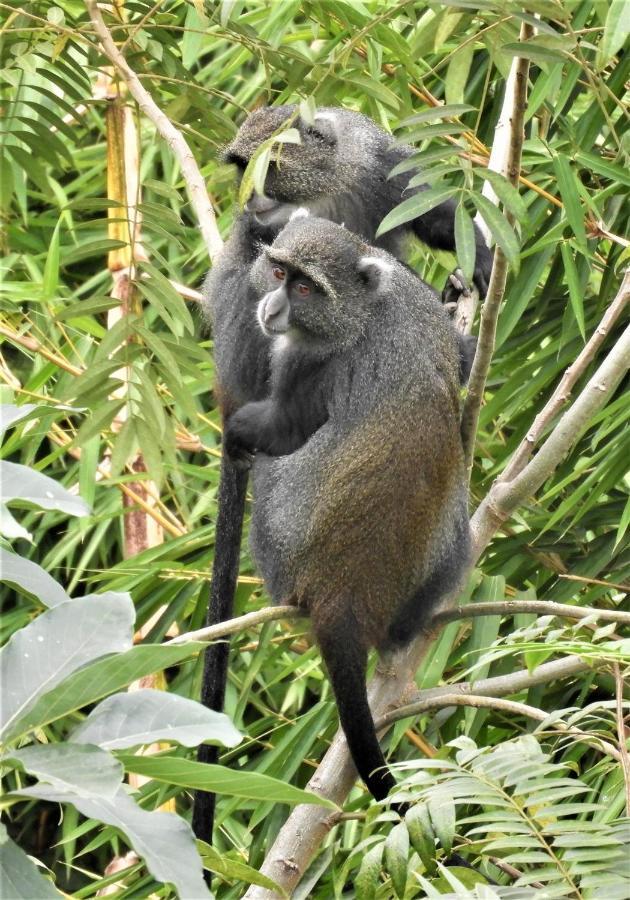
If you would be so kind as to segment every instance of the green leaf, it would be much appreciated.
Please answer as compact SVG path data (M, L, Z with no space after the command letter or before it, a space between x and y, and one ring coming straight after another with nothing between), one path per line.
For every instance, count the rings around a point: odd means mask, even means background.
M399 226L414 220L453 196L458 192L459 188L441 186L419 192L408 198L387 214L380 224L376 236L378 237Z
M436 868L435 841L433 827L427 806L423 803L415 803L406 813L405 820L412 846L420 857L426 871L430 874L434 872Z
M48 247L43 277L42 291L44 299L51 299L57 294L59 279L60 255L60 229L62 220L61 216L56 225Z
M285 891L272 880L245 863L218 851L213 847L198 838L197 845L205 868L227 880L236 880L265 887L272 892L287 896Z
M442 796L439 802L431 800L429 800L428 809L435 834L444 850L448 856L452 849L452 843L455 835L456 823L455 806L453 802Z
M569 244L563 241L560 245L561 254L568 286L571 304L582 338L585 339L585 322L584 313L583 294L577 269Z
M405 823L401 822L390 830L384 844L384 867L390 876L397 897L402 899L405 895L405 890L407 881L409 848L409 835Z
M456 209L454 223L456 252L458 263L463 272L465 277L470 284L473 278L476 254L476 248L475 235L473 223L471 218L467 212L461 199Z
M612 58L625 44L630 34L630 7L627 0L609 0L608 10L602 39L598 46L596 61L596 65L601 71Z
M476 108L463 103L456 103L432 107L401 121L399 127L406 127L425 122L437 120L452 117L457 117Z
M473 198L478 209L489 229L495 242L499 245L513 269L518 272L520 260L520 252L519 243L514 231L505 218L493 204L481 195L475 194Z
M630 187L630 173L627 169L600 156L594 153L587 152L583 150L579 150L575 155L575 159L579 163L588 171L593 171L607 178L612 182Z
M0 546L0 581L17 585L25 592L38 598L44 605L51 607L71 599L58 583L42 567L27 559L16 555Z
M465 91L469 81L469 75L475 50L475 41L469 41L459 48L454 54L448 65L445 80L445 91L447 106L461 105L465 95Z
M531 40L526 42L516 42L504 44L501 48L503 52L513 56L528 59L539 64L543 64L547 63L551 64L564 63L567 59L566 54L558 47L549 47Z
M94 744L109 750L127 748L162 741L176 742L191 747L206 741L232 747L241 742L241 736L226 715L207 709L197 702L165 691L146 688L127 693L118 693L101 702L71 734L70 741L85 744Z
M55 789L69 790L81 797L111 799L117 794L123 778L123 767L111 754L95 746L87 745L70 745L65 742L55 744L30 746L9 752L5 758L17 760L27 772L48 783Z
M201 861L196 851L194 839L190 826L175 814L160 811L148 812L139 808L122 786L112 799L90 799L78 796L72 792L46 787L41 784L20 790L20 796L35 797L55 803L71 803L85 816L105 823L121 831L138 854L143 857L150 872L157 880L173 884L182 900L200 900L211 896L203 880Z
M5 742L19 735L22 721L38 699L79 668L103 655L127 649L131 644L135 609L128 594L109 592L62 603L45 612L31 623L14 634L0 652L0 670L4 693L0 720Z
M572 170L568 158L556 154L553 159L553 166L564 207L565 214L580 248L583 252L587 251L586 237L583 212L579 200L579 192L576 182L576 175Z
M32 861L23 850L8 837L5 826L0 824L0 895L7 900L59 900L63 895L56 890L51 881L43 876Z
M499 173L486 168L480 168L476 170L481 177L490 182L497 196L501 201L506 209L517 219L523 223L528 222L528 210L523 199L516 188L510 182L506 177Z
M358 872L354 881L354 887L357 900L374 900L378 888L380 884L381 861L383 854L384 842L379 842L366 853L363 856Z
M338 809L333 802L316 794L296 788L278 779L254 772L231 770L218 765L205 764L182 758L164 755L148 757L118 755L127 770L157 780L179 785L183 787L227 794L249 800L261 800L294 805L304 803L320 805L332 809Z

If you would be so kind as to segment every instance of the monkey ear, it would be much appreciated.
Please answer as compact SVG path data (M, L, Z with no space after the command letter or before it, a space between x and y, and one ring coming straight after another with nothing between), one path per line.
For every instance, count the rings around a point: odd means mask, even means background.
M315 114L312 124L303 120L307 133L310 133L331 145L336 144L338 139L338 125L337 116L332 112L327 112L323 111Z
M366 285L374 290L385 287L389 280L390 274L393 268L391 263L387 259L377 256L364 256L359 259L357 266L357 270L360 278Z

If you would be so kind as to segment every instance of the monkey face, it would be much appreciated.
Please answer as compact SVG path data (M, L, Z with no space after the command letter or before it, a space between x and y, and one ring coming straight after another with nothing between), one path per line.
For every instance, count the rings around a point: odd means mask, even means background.
M301 351L318 355L354 344L362 337L377 303L383 302L390 293L388 289L390 278L397 264L385 254L377 255L354 234L326 220L306 216L293 219L282 231L271 246L265 250L254 267L252 278L262 297L258 305L257 316L263 332L270 337L284 336L290 341L299 341ZM288 346L285 338L281 346Z
M317 112L313 123L307 123L298 116L294 118L296 106L262 108L251 113L224 154L224 160L236 166L240 177L262 143L269 139L285 125L299 131L300 143L275 143L265 182L264 195L251 197L247 207L264 224L285 224L295 206L304 205L328 194L335 175L337 158L336 112L331 110ZM282 206L289 206L288 210L281 210Z

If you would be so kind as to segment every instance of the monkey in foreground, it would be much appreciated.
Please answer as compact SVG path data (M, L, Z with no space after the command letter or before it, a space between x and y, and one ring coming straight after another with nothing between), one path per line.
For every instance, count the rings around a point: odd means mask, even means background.
M280 158L270 164L262 196L254 195L234 224L232 233L205 284L206 307L212 322L216 379L215 391L224 421L244 403L266 398L270 371L267 340L257 326L255 315L257 296L248 275L262 247L271 243L298 206L341 225L399 257L405 256L407 240L415 236L434 248L454 249L454 203L449 200L417 219L376 239L376 231L383 217L410 194L406 174L387 179L392 168L414 153L411 147L400 146L367 117L347 109L329 108L318 111L312 124L298 118L290 124L299 131L301 144L283 144ZM241 534L248 472L223 458L220 477L213 572L207 624L212 625L231 617L238 570ZM295 113L295 106L265 107L250 114L223 156L241 175L260 144L274 134ZM205 651L201 700L208 708L223 710L228 661L228 643L216 642ZM199 791L194 799L193 826L196 836L211 842L214 811L214 795ZM487 290L492 258L480 232L476 231L477 254L474 280L483 296ZM218 748L203 744L197 754L201 762L217 762Z
M262 334L271 342L271 395L265 400L246 404L227 420L226 447L233 456L256 451L253 467L254 503L250 536L252 553L274 602L296 604L310 615L313 631L329 673L341 721L357 770L374 797L383 800L395 783L380 749L369 707L365 680L368 648L387 650L405 646L429 620L434 605L459 584L469 557L467 485L460 431L460 339L434 292L394 257L370 246L344 228L324 220L309 217L292 220L255 264L252 280L265 292L257 307Z

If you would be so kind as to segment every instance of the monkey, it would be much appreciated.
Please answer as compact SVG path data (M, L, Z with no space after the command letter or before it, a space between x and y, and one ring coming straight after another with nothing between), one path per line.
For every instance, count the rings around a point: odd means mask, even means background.
M263 295L256 311L262 334L271 344L271 393L265 400L246 403L227 420L226 446L231 454L255 452L253 464L254 503L250 531L250 550L273 602L294 604L307 613L330 678L344 732L358 772L372 795L382 801L396 784L379 746L367 698L366 667L369 647L387 651L405 646L429 622L432 611L445 595L459 586L470 556L466 474L460 430L461 341L434 291L386 251L367 245L359 236L330 221L308 217L292 220L257 260L251 277Z
M305 207L313 214L332 220L403 259L408 239L415 236L432 247L454 250L454 201L448 201L403 226L375 238L381 219L409 194L406 175L388 178L391 169L413 154L411 148L399 145L365 115L340 108L323 108L315 116L312 124L297 116L291 125L299 131L300 144L283 144L279 159L271 162L266 176L264 195L253 194L235 222L230 237L204 284L204 306L212 327L216 377L215 392L223 422L243 404L266 398L270 373L267 339L257 326L254 314L257 297L248 276L262 247L271 244L297 207ZM213 571L206 623L212 625L231 617L238 571L239 554L247 481L247 465L238 465L225 454L221 464ZM265 107L251 113L224 152L224 160L235 166L240 179L257 148L295 115L296 106ZM209 646L204 655L201 700L207 707L221 712L223 708L228 662L228 645L222 641ZM197 791L193 811L193 830L198 838L211 842L214 813L214 794ZM486 293L492 258L480 232L476 229L476 259L474 280L482 296ZM217 762L218 748L202 744L197 754L201 762ZM448 288L444 297L452 300L453 292ZM466 375L463 356L462 378Z

